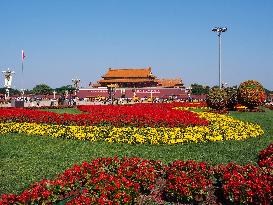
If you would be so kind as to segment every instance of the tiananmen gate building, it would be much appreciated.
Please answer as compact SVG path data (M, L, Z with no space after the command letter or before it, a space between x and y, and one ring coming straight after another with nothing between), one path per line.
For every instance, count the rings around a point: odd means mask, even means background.
M109 68L108 70L96 84L92 84L89 88L85 88L79 89L77 96L83 98L95 98L99 96L105 97L109 97L110 93L109 92L111 88L115 98L127 98L138 97L143 98L147 97L158 98L167 98L171 97L184 98L188 98L182 79L178 78L172 79L158 79L153 75L151 66L146 68L137 68L117 69Z
M108 72L104 75L102 77L103 79L98 81L99 86L102 87L106 87L111 84L114 84L121 88L128 88L128 87L132 88L151 87L155 87L157 86L156 77L152 74L151 67L147 67L149 68L137 69L134 68L130 69L115 69L109 68Z

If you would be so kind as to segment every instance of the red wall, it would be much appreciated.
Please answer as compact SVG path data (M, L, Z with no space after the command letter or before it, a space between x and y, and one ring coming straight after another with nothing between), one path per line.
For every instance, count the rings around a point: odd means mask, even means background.
M152 96L155 97L163 98L167 98L171 96L177 96L180 98L187 98L188 96L185 90L186 89L176 88L118 88L114 90L114 98L120 98L123 92L125 94L125 98L132 98L134 95L133 89L135 92L136 96L141 98L148 97L148 98ZM109 97L109 94L107 88L92 88L88 89L80 89L78 93L77 94L78 97L83 98L90 96L96 97L98 96Z

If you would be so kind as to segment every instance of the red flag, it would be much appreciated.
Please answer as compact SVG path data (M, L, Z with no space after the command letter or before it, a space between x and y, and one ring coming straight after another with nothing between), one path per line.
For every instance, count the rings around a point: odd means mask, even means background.
M22 61L24 61L25 57L26 57L24 53L24 50L22 50Z

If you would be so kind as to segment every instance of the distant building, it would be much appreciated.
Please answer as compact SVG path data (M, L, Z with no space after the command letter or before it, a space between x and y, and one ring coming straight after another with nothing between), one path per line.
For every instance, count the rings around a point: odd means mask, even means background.
M175 88L184 88L184 83L183 85L182 79L178 78L172 79L158 79L153 75L151 67L147 67L149 68L144 68L138 69L134 68L122 69L115 69L109 68L109 69L106 74L101 77L104 79L99 80L97 84L94 84L91 86L95 88L100 87L106 87L112 84L116 85L116 87L123 88L133 88L154 87Z
M182 80L183 79L177 78L173 79L159 79L157 80L158 84L157 86L161 87L170 88L185 88L183 83Z
M109 69L106 74L102 76L103 79L98 81L98 84L93 85L93 87L106 87L111 84L114 84L121 88L129 87L133 88L150 87L154 87L158 84L156 80L156 77L152 74L151 67L146 68L138 69L133 68L127 69L115 69L109 68Z
M153 75L151 67L136 69L138 68L116 69L109 68L108 70L97 83L93 84L89 83L89 88L79 89L79 93L77 95L82 98L84 97L89 98L95 98L99 96L105 97L109 96L110 89L111 87L115 88L111 92L114 96L114 98L131 98L135 96L142 98L148 97L153 98L178 98L183 99L187 98L187 95L182 79L178 78L170 79L158 79Z

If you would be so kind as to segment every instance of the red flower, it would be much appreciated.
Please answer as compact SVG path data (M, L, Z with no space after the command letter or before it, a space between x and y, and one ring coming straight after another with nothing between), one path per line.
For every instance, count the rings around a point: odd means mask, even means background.
M2 108L0 115L0 122L12 121L19 122L30 122L52 124L75 125L109 125L118 127L131 125L129 126L144 127L142 126L157 127L164 126L171 127L175 127L195 125L207 125L208 123L206 120L202 119L196 114L189 111L174 110L173 108L175 104L159 104L155 105L147 104L138 104L131 106L95 105L89 106L80 106L77 108L86 113L82 114L59 114L45 111L14 108Z

